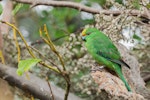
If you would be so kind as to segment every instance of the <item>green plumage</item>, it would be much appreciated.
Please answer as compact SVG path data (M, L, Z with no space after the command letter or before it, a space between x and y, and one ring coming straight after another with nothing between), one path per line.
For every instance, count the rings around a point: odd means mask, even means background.
M126 67L130 68L122 59L121 61L121 57L119 52L111 40L104 34L95 28L87 28L89 29L85 29L82 33L82 37L86 42L85 44L88 51L98 63L104 65L108 68L116 72L117 74L121 79L124 83L126 87L129 90L127 91L131 91L131 89L124 77L122 73L121 66L121 65L125 65Z

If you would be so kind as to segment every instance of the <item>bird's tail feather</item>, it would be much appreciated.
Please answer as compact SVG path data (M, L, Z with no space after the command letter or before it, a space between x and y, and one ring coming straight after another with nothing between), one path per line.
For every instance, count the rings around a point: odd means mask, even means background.
M121 70L119 71L117 71L117 73L118 75L125 85L128 91L131 91L131 89L129 85L123 75Z
M125 62L121 59L119 60L121 63L122 64L130 69L130 66Z

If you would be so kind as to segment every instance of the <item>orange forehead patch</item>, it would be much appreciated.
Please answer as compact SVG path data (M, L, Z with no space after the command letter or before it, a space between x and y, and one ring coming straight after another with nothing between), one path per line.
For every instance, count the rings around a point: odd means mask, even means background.
M87 35L86 34L86 29L84 29L81 34L83 36Z

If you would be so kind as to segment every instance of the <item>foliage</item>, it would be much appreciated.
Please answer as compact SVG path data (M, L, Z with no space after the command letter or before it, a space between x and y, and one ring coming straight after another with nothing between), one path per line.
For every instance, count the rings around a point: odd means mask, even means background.
M20 76L25 72L29 70L30 68L31 70L31 67L35 66L35 65L42 60L39 59L28 59L24 60L20 60L18 65L17 74Z
M20 9L16 16L18 25L22 27L22 29L27 31L28 32L28 39L32 40L30 41L34 41L38 39L39 39L39 37L38 33L39 33L38 29L44 25L42 24L46 24L49 32L51 35L52 40L53 40L60 37L67 35L75 31L81 27L88 23L92 23L93 21L93 19L89 20L90 19L84 20L82 20L80 14L80 12L76 10L67 8L59 8L61 7L53 8L45 6L41 6L44 7L48 8L46 9L40 9L40 7L38 8L39 7L31 8L34 10L31 10L29 9L27 4L23 4L23 5ZM60 44L67 38L63 38L58 41L56 41L56 44ZM32 15L28 16L27 15L29 14L32 13ZM29 34L32 33L34 34Z

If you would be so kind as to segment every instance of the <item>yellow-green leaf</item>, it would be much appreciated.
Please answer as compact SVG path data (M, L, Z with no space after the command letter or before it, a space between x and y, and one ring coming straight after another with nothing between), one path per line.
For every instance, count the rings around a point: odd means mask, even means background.
M25 60L20 60L18 66L17 73L20 77L25 71L27 71L32 67L36 65L37 63L41 61L41 59L29 59Z

